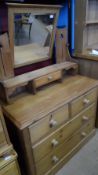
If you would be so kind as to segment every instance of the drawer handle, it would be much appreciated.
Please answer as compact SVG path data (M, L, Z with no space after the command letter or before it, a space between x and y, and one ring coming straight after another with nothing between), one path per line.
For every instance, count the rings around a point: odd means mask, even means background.
M81 133L82 137L86 137L88 135L84 132Z
M83 121L88 121L89 119L87 116L83 116Z
M6 161L11 160L12 155L10 154L6 155L8 154L6 154L1 156L0 157L1 158Z
M55 139L53 139L52 142L51 142L53 147L55 147L60 143Z
M56 156L53 156L52 159L53 163L57 163L59 160L60 159Z
M51 77L50 75L48 78L49 81L53 79L52 75Z
M84 99L83 102L86 106L87 105L90 103L90 100L86 99Z
M51 128L57 126L57 120L56 122L53 118L50 122L50 126Z

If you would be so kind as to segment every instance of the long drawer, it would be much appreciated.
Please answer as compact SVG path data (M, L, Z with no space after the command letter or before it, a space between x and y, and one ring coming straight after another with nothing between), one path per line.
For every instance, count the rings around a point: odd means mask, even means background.
M36 164L36 175L43 175L52 168L66 155L80 142L85 138L87 137L89 133L93 130L94 126L94 121L95 120L91 121L87 124L71 137L69 139L66 143L66 141L62 144L50 154L48 155L43 159Z
M35 162L39 161L41 159L46 155L50 153L51 151L55 150L55 148L59 147L59 145L65 141L70 136L78 129L83 125L90 120L95 118L95 104L92 104L92 105L82 112L77 116L73 119L62 126L57 130L51 134L47 137L46 137L42 140L36 144L32 147L33 151L34 157Z
M84 95L80 97L75 100L73 100L70 104L71 117L73 117L78 114L78 113L84 109L97 100L97 89L94 89Z
M87 137L81 140L81 142L80 142L69 152L67 152L69 153L65 155L56 165L51 168L53 169L51 169L46 173L43 175L55 175L57 171L58 172L72 157L87 143L95 134L95 129L93 129L88 135Z
M68 121L69 118L68 105L65 105L61 107L57 110L53 112L47 116L43 119L42 119L38 122L37 123L30 126L29 128L30 136L32 144L33 144L41 138L49 133L50 133L59 127L59 126L67 121Z

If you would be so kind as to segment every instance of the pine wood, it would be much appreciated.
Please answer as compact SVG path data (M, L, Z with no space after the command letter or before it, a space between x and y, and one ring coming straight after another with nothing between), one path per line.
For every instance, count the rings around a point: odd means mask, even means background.
M79 54L86 58L86 59L97 60L98 55L92 55L90 54L90 50L95 49L97 50L98 48L98 32L97 34L98 28L98 13L97 9L98 5L98 1L96 0L83 0L85 1L80 0L76 0L75 3L75 35L75 54Z
M67 121L68 121L69 118L68 105L65 105L59 108L55 111L51 112L51 113L36 124L36 123L30 126L29 129L31 140L32 144L35 144L33 143L39 140L39 139L50 133L54 130L56 130L59 126ZM50 121L52 120L56 121L57 124L55 124L57 125L52 127L50 124ZM66 117L65 115L66 112ZM37 129L37 134L36 132Z
M83 60L87 60L90 61L90 60L93 60L93 61L98 61L98 56L97 55L91 55L89 54L89 51L87 52L87 51L85 53L76 53L74 54L75 58L83 58ZM87 53L88 53L88 54Z
M85 94L81 97L77 99L72 101L70 105L71 111L71 117L75 116L77 114L84 109L89 105L95 101L96 101L97 93L97 89L95 89L89 92L90 93ZM85 100L88 100L90 102L88 104L84 103Z
M95 87L97 87L98 83L97 80L89 79L91 78L84 77L77 75L79 76L71 76L67 78L62 82L64 83L53 85L55 86L50 86L50 88L43 89L42 91L38 91L37 95L33 96L31 95L27 95L27 96L17 100L17 101L10 105L4 107L4 112L7 113L8 117L12 120L17 127L22 128L23 128L35 122L44 117L49 113L52 112L57 109L61 106L80 96L83 94L87 93L87 92ZM28 118L26 117L28 114ZM20 107L21 105L21 109Z
M7 146L2 146L4 147L0 148L0 157L2 157L5 153L10 152L13 148L13 146L11 144Z
M68 71L72 70L71 71L71 74L76 74L76 73L78 69L78 65L76 63L70 62L64 62L66 63L57 64L49 66L48 66L44 68L27 73L23 74L7 80L0 83L0 90L2 90L2 94L0 94L0 96L2 100L7 102L9 103L13 100L15 99L15 95L17 97L19 93L17 92L21 92L21 95L25 88L25 92L30 93L36 92L36 82L34 82L38 80L35 80L42 77L42 79L49 74L56 74L57 71L58 73L59 74L59 72ZM62 73L60 73L60 75L56 75L54 76L58 76L54 78L54 80L58 78L59 80ZM47 82L46 83L47 85Z
M6 166L10 164L8 163L10 163L15 160L16 160L17 155L15 151L12 149L10 151L5 153L5 154L1 156L0 163L0 170ZM6 158L9 156L9 158L7 160Z
M35 174L39 175L43 175L44 174L56 165L58 163L54 163L52 160L53 156L55 156L60 160L65 154L65 157L67 153L71 151L73 147L74 147L85 138L82 135L83 131L84 132L88 135L92 130L94 126L92 121L91 124L89 121L89 124L78 132L74 134L72 138L70 138L66 143L66 141L57 148L43 159L36 164L36 169L37 173Z
M11 56L10 50L8 37L7 33L0 35L0 46L1 44L0 51L0 80L8 79L9 78L14 76L13 65L12 61Z
M12 150L10 151L5 153L0 159L0 175L12 175L10 174L20 175L20 172L18 164L16 159L17 157L16 153L14 153L16 152ZM9 159L6 159L7 158Z
M2 51L0 47L0 79L4 79L5 78L4 73L3 65L2 61L2 57L1 52Z
M14 173L14 175L19 175L20 174L18 170L16 162L13 162L11 163L7 166L4 168L0 170L0 175L10 175Z
M71 57L68 50L68 45L67 41L68 43L67 38L68 34L67 33L67 29L65 28L57 28L56 31L56 63L62 63L60 62L70 61L71 59Z
M1 149L0 153L2 154L2 150L3 152L4 148L8 148L6 147L10 146L10 142L9 138L5 124L5 122L2 114L1 107L0 108L0 151Z
M4 134L1 122L0 120L0 148L1 146L6 144L6 141L5 134Z
M37 88L41 86L45 85L51 82L58 80L62 78L62 72L61 71L58 71L51 73L47 75L45 75L42 77L38 78L34 80L35 86Z
M66 140L67 142L67 138L68 138L85 124L89 121L95 118L96 112L96 106L97 105L93 104L92 105L87 108L87 109L83 111L77 116L73 119L64 124L51 134L40 141L33 146L32 149L34 155L34 159L36 163L37 162L43 158L48 155L55 150L55 148L59 147L59 145L60 145ZM57 140L58 142L57 146L53 146L52 143L53 139ZM88 120L83 120L84 116L88 117ZM39 135L39 132L38 133Z
M33 162L34 162L33 154L32 153L31 142L28 128L24 128L26 129L22 130L22 132L19 130L18 129L19 142L21 149L20 149L23 156L22 158L20 153L19 155L20 157L21 158L23 163L23 167L21 167L25 170L26 174L30 175L34 174L35 170L35 166ZM17 132L17 129L16 130Z
M56 64L49 66L46 67L41 69L26 73L15 77L8 80L3 81L3 83L4 87L9 88L13 88L19 86L19 85L27 83L27 82L32 80L36 78L38 78L47 74L57 71L64 70L68 70L72 68L73 69L77 69L78 67L78 65L76 63L72 62L63 62L65 63Z
M0 175L9 175L11 174L20 175L20 172L17 161L16 158L17 160L17 155L15 151L13 150L13 146L12 146L10 141L9 138L5 123L2 112L1 107L0 108Z
M97 80L98 78L98 61L97 57L94 57L93 58L93 62L92 59L86 59L86 57L82 55L79 54L79 56L78 54L75 60L76 61L78 61L79 67L79 74L81 74L83 76L87 76L93 78ZM96 118L96 126L98 129L98 118ZM98 106L97 108L97 114L98 112ZM95 58L97 59L95 60L94 61ZM89 56L88 58L90 58Z
M89 134L87 138L84 139L78 144L65 156L49 171L46 173L44 174L47 175L53 175L60 169L65 165L63 164L65 164L79 151L84 145L85 144L95 135L95 130L96 129L92 130L90 134Z
M5 115L6 121L8 126L16 148L19 145L20 150L18 152L20 158L22 153L22 160L23 166L27 175L48 175L53 173L59 169L63 164L65 162L73 156L73 155L86 142L87 139L93 135L96 115L97 92L98 86L98 81L93 79L77 75L71 76L65 75L65 79L60 83L54 83L41 88L35 95L28 95L17 100L12 104L3 107L3 111ZM91 100L85 108L80 108L78 111L78 106L71 108L76 101L80 101L85 97ZM49 126L49 119L51 119L51 114L54 119L58 121L58 125L53 130ZM51 140L56 139L60 142L57 146L53 147L51 145ZM11 132L12 128L15 130L16 136ZM52 160L53 156L58 156L54 157L56 161L54 164ZM73 117L73 108L76 112Z

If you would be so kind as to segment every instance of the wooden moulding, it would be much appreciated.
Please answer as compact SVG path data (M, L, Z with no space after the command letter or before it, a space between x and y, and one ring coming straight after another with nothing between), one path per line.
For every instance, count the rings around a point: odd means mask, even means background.
M8 145L10 145L10 141L6 127L5 121L2 113L1 106L0 108L0 118L4 132L6 138L7 144Z
M71 61L72 58L71 58L68 47L67 40L67 28L63 27L65 28L57 28L56 33L56 62L59 63L66 61Z
M0 35L0 80L2 80L10 78L14 76L13 63L11 58L11 54L9 44L8 37L7 33Z
M79 66L75 63L71 62L64 62L62 63L53 65L37 70L27 73L11 78L2 82L0 82L0 92L3 92L0 95L1 100L7 102L7 103L11 103L14 100L21 95L23 95L25 93L36 93L37 86L36 88L34 81L39 78L47 75L50 74L60 71L61 72L61 76L55 77L57 78L52 81L49 81L49 83L58 80L62 80L64 73L65 72L72 75L77 73L78 67ZM48 83L44 83L44 85L47 84L49 84Z

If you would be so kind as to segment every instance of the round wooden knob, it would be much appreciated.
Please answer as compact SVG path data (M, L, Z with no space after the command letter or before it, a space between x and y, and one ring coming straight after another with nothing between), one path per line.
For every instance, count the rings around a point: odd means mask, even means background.
M51 142L53 147L55 147L60 143L55 139L53 139L52 142Z
M87 105L90 103L90 100L86 99L84 99L83 102L86 106Z
M88 121L89 119L87 116L83 116L83 121Z
M48 79L49 81L52 80L52 76L49 76Z
M50 122L50 127L54 127L57 126L57 120L56 122L53 118Z
M52 159L53 163L57 163L59 160L60 159L56 156L53 156Z
M81 133L82 137L86 137L87 134L84 132Z

